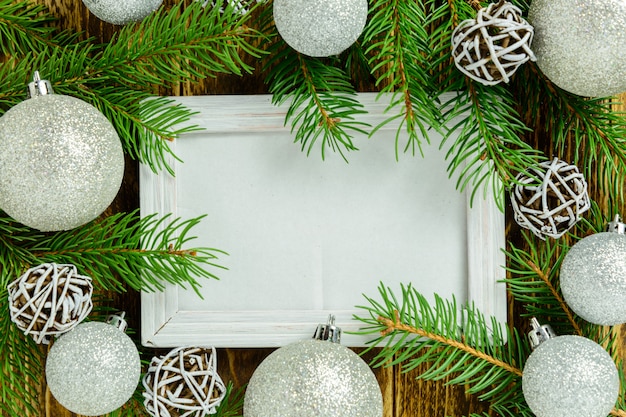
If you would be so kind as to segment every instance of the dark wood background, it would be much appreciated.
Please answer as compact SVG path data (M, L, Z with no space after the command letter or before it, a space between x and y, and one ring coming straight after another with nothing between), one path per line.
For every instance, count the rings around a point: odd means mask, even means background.
M444 380L436 383L419 381L414 378L421 369L405 374L395 367L375 370L384 398L384 417L434 417L459 416L482 412L487 408L475 398L465 394L462 387L447 387ZM108 41L116 29L114 26L104 23L89 13L80 0L32 0L46 5L59 20L59 27L83 31L103 42ZM173 86L169 89L159 93L169 95L231 94L258 94L267 92L261 71L257 70L253 74L240 77L236 76L220 76L214 79L208 79L198 85L182 84ZM271 351L271 349L220 349L218 353L220 374L225 381L233 381L236 386L241 386L246 383L257 366ZM128 160L126 173L122 189L108 213L123 211L128 212L138 207L138 185L137 164L133 161ZM114 307L128 312L130 326L136 329L140 329L139 298L137 293L129 292L124 294L106 294L112 299L111 303ZM64 417L77 416L59 405L50 394L42 377L40 416ZM512 325L524 327L514 315L510 314ZM362 89L371 89L373 86L363 85ZM174 0L166 0L165 4L171 4ZM251 61L258 69L260 64Z

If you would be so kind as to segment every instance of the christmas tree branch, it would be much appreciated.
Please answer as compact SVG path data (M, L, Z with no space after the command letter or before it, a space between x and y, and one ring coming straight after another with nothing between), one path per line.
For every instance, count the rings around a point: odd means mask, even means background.
M488 362L493 365L503 369L518 376L522 377L522 370L486 354L472 347L465 343L423 330L401 322L399 313L396 309L394 319L379 316L378 321L387 328L380 333L385 336L394 332L399 332L413 334L421 337L425 337L429 339L455 348L464 351L472 356Z
M626 124L623 112L617 111L615 100L610 98L586 98L571 94L557 87L548 79L543 76L536 64L530 63L519 72L519 77L514 80L513 88L525 92L519 96L520 108L526 109L525 119L539 128L549 137L542 139L549 141L553 147L550 151L573 158L568 162L578 165L588 178L594 178L599 188L615 197L624 198L624 179L626 179ZM585 152L569 151L585 148Z
M295 132L294 142L299 142L309 155L319 138L321 140L321 156L325 159L327 149L338 153L347 161L344 151L352 151L357 149L351 138L354 133L368 134L363 130L368 124L355 120L357 116L364 113L363 107L356 98L356 93L347 74L340 68L324 60L305 56L287 47L282 42L278 42L271 47L272 57L267 63L269 90L273 95L273 104L289 103L285 123L291 122L292 132Z
M377 78L376 85L382 93L393 93L387 112L400 108L399 112L394 113L372 131L372 135L383 126L397 119L401 121L396 136L396 159L400 152L400 135L404 127L409 136L403 151L415 154L416 149L421 153L422 142L430 143L428 132L431 127L437 128L441 119L436 97L437 93L432 79L428 72L430 64L427 59L429 53L428 36L424 28L426 19L424 5L420 2L377 0L370 7L371 17L366 25L363 36L363 43L372 73Z
M453 137L457 138L450 145L445 158L449 160L448 171L451 175L458 172L457 186L461 191L471 184L473 188L472 199L484 183L489 183L499 208L504 209L504 190L510 187L518 173L526 171L527 167L534 165L543 158L540 153L522 140L522 133L528 129L520 122L512 95L502 86L492 86L488 88L480 84L467 81L467 90L459 93L451 100L443 104L446 132L442 146Z
M446 301L436 296L433 305L410 286L402 286L402 295L398 299L392 291L381 284L379 288L381 301L366 297L370 305L360 307L368 313L367 317L354 316L365 325L359 333L364 334L378 335L372 342L372 346L381 345L385 346L374 359L373 366L389 366L401 364L403 373L425 365L419 379L438 380L446 379L447 383L465 386L468 393L477 395L481 400L489 401L491 408L516 409L522 414L526 413L521 395L521 368L528 353L527 343L522 343L516 332L503 334L500 324L493 319L488 326L483 316L471 306L466 306L461 314L454 300Z
M533 262L529 260L527 263L528 267L537 274L537 275L545 284L554 298L555 298L567 316L569 322L572 326L578 335L582 335L582 329L578 325L574 318L574 314L573 313L563 298L551 282L549 278L550 272L550 268L548 268L548 272L546 273L542 270Z
M558 333L567 334L573 332L582 336L583 331L570 308L565 302L559 290L558 283L558 273L565 254L563 246L551 241L539 241L528 233L522 232L526 249L519 248L511 243L510 250L505 251L508 260L507 267L510 276L505 280L510 292L517 301L523 303L529 317L549 318Z
M44 6L35 4L28 1L0 0L0 32L3 38L0 44L0 55L19 56L24 56L32 52L41 50L47 47L74 42L78 40L77 36L73 35L69 31L59 32L50 24L56 20L47 10Z
M219 256L226 253L213 248L184 248L194 237L189 235L190 231L200 222L201 218L187 220L173 219L168 216L158 219L154 216L139 218L137 212L127 214L120 213L100 221L93 222L69 233L61 232L39 240L32 244L26 245L26 249L32 254L33 262L74 263L78 268L91 276L100 288L116 291L125 291L124 282L135 290L153 291L163 289L165 281L182 286L188 285L197 292L200 286L199 278L218 278L210 269L225 269L217 263Z
M36 70L52 82L56 93L75 96L93 104L111 120L119 133L126 152L132 157L147 164L156 171L165 168L172 173L168 160L173 156L167 141L194 128L178 128L192 113L180 106L173 106L165 100L150 102L156 87L175 82L195 81L221 73L241 74L252 71L252 67L244 62L241 55L247 54L258 58L264 52L253 45L264 35L247 25L251 14L239 14L230 3L221 12L219 7L204 7L198 2L180 2L169 10L161 9L137 24L124 26L107 45L96 45L86 42L63 45L54 43L43 45L41 50L27 57L11 56L4 72L10 73L6 80L0 81L0 103L6 103L7 108L24 99L26 94L26 79Z

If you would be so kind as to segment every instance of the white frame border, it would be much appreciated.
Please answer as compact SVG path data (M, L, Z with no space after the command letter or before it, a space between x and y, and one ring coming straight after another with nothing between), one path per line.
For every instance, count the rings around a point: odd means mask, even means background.
M349 346L363 346L368 342L365 337L347 333L358 331L360 323L351 318L358 310L340 311L275 311L271 312L239 311L220 312L202 311L180 311L178 307L178 286L168 285L163 292L141 292L142 333L142 345L150 347L172 347L195 344L205 344L217 347L277 347L311 336L317 325L330 314L335 315L337 324L344 329L342 344ZM486 316L493 316L503 324L507 319L506 285L500 281L505 277L505 256L502 250L505 246L505 229L504 214L498 209L491 195L484 199L478 197L474 199L472 208L467 204L468 280L468 300L462 300L463 304L472 304ZM174 97L175 101L198 113L190 122L203 128L207 134L235 131L264 131L285 130L284 122L287 106L273 106L269 95L248 96L204 96ZM148 166L140 165L140 203L142 216L156 213L161 216L171 213L176 217L176 179L165 172L155 174ZM374 127L389 116L385 114L388 101L377 97L375 93L362 93L357 96L368 111L363 120ZM172 149L175 154L175 142L171 142ZM385 129L398 128L390 124ZM176 166L175 160L171 160L171 165ZM468 200L471 193L467 190Z

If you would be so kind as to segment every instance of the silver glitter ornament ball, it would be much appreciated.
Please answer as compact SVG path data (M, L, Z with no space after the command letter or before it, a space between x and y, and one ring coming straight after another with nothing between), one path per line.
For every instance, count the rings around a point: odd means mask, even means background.
M162 4L162 0L83 0L83 2L90 12L103 21L117 25L122 25L133 22L142 20L157 9Z
M7 111L0 119L0 208L17 221L33 228L43 231L69 230L84 224L98 217L111 203L119 190L124 172L124 155L120 140L110 121L93 106L77 98L58 94L50 94L27 99Z
M273 0L273 14L276 27L282 38L294 49L303 54L314 57L325 57L339 54L351 46L360 36L367 20L368 6L367 0Z
M541 343L528 358L523 370L522 383L523 393L529 407L537 417L573 416L580 417L606 417L613 408L618 397L620 383L617 368L610 356L600 345L588 339L578 336L559 336Z
M626 91L626 7L626 0L533 0L530 7L528 20L534 27L535 35L532 47L537 59L537 63L544 75L561 88L577 95L591 97L601 97L614 95Z
M139 382L141 368L139 354L133 341L121 330L110 324L99 322L88 322L79 325L56 341L49 352L46 364L46 379L51 392L59 403L72 412L88 416L96 416L108 413L122 406L132 396Z
M291 417L381 417L383 412L382 395L376 379L368 365L356 354L342 345L324 340L304 340L283 347L275 351L264 360L255 371L246 390L244 404L244 417L268 417L272 416Z
M561 291L566 302L574 312L584 319L592 323L602 325L613 325L626 323L626 256L626 235L612 232L602 232L585 237L570 248L563 261L560 272Z

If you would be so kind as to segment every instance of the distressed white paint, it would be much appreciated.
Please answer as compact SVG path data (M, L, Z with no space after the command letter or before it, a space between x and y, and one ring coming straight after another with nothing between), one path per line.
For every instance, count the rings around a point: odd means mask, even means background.
M360 151L348 154L349 165L330 151L322 162L317 144L309 157L300 151L284 121L286 107L271 106L269 95L250 96L222 96L182 97L175 99L198 113L191 121L207 130L178 138L173 145L185 163L175 163L176 178L164 173L156 175L143 165L140 174L142 215L171 213L186 218L209 214L196 230L198 237L192 245L216 247L231 253L222 261L230 270L218 273L222 281L204 281L202 301L193 292L170 286L163 292L142 294L142 343L147 346L168 347L203 343L218 347L255 347L280 346L309 336L331 312L344 330L343 343L352 347L366 344L367 338L346 333L360 328L351 315L366 313L354 306L367 303L362 294L378 299L377 286L381 282L399 292L399 283L411 284L430 299L434 292L445 298L455 296L459 303L474 303L484 314L506 321L506 297L504 284L497 282L504 277L504 217L491 199L476 198L470 210L467 198L454 189L454 181L447 178L443 151L438 150L440 137L433 133L430 145L425 144L424 157L401 154L396 162L393 144L397 126L390 124L371 137L354 137ZM375 126L388 117L384 98L365 93L358 96L369 112L361 120Z

